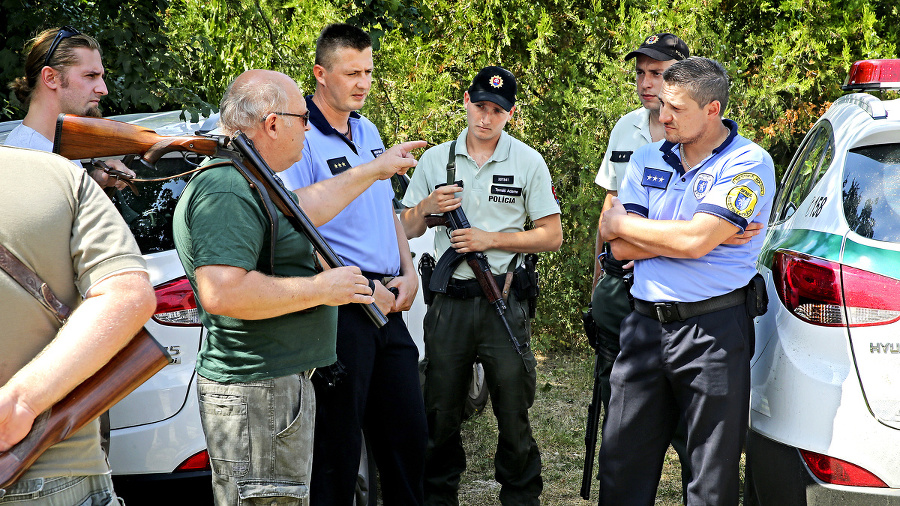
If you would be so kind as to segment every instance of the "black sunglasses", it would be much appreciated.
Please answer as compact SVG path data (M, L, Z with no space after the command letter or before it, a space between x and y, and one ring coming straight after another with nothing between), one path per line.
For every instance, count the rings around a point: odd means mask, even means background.
M53 54L62 40L66 38L81 34L81 32L70 26L66 25L59 29L59 30L50 46L45 58L44 66L49 66Z
M310 113L308 110L306 113L302 115L294 113L284 112L273 112L269 114L273 114L285 116L289 116L299 118L303 121L303 125L305 126L308 124ZM261 121L265 121L265 116Z

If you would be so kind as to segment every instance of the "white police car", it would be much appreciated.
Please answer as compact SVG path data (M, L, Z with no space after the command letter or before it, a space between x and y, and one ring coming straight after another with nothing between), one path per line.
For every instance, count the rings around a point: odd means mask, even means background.
M900 100L884 100L867 93L853 93L836 100L805 136L778 189L766 241L757 266L766 279L770 301L768 313L757 319L755 353L751 363L751 406L747 453L745 505L866 504L900 504L900 255ZM843 89L875 91L900 88L900 60L871 60L854 63Z
M129 505L158 504L178 496L178 501L212 504L210 470L204 435L201 428L196 393L196 356L206 331L199 321L194 296L174 247L172 235L172 218L177 200L191 176L183 176L166 181L137 183L140 195L127 190L116 193L116 204L132 232L148 265L151 281L155 287L158 305L155 315L144 326L170 352L172 362L110 410L111 431L109 457L116 488ZM181 111L123 115L110 118L152 129L162 135L192 135L198 131L208 132L216 127L217 115L196 123L180 120ZM130 164L140 178L158 178L182 173L201 161L200 157L170 153L158 162L154 171L138 163ZM412 307L404 316L422 357L424 348L422 320L426 309L420 291ZM409 242L416 263L422 252L433 251L433 232L429 231L424 235ZM406 176L394 178L397 207L408 182ZM0 145L4 142L8 134L20 121L0 122Z

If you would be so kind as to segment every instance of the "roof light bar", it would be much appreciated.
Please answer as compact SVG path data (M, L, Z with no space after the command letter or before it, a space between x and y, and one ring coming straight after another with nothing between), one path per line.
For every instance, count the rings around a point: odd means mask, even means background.
M842 86L842 90L847 91L851 90L892 89L900 90L900 59L879 59L875 60L864 60L855 62L851 65L847 79Z

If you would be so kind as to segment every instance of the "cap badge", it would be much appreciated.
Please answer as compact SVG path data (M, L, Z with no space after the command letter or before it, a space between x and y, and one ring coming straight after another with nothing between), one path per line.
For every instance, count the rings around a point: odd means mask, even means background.
M499 76L496 75L491 77L490 81L490 85L494 88L501 88L503 85L503 79Z
M645 44L650 45L654 44L660 39L655 35L648 37L646 41L645 40Z

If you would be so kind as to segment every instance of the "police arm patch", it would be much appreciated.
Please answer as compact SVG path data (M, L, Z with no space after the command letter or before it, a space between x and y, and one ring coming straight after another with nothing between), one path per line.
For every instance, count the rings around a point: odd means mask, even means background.
M726 206L728 210L746 219L752 215L758 200L756 193L748 187L743 185L739 185L732 188L728 193L726 197Z
M757 174L750 172L744 172L737 175L732 179L732 183L736 185L743 181L752 181L759 187L760 191L760 195L765 196L765 188L762 180Z

